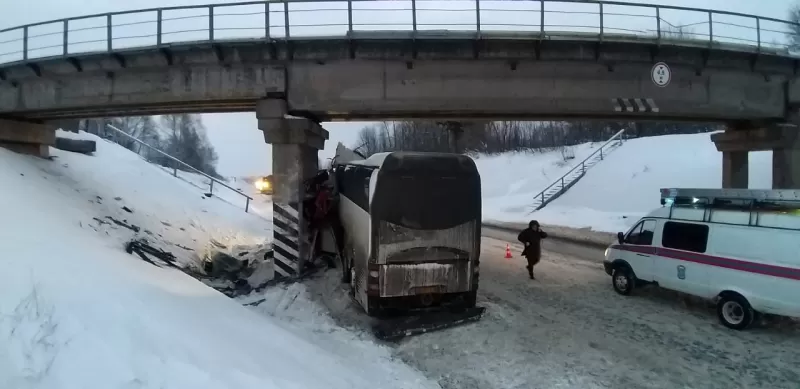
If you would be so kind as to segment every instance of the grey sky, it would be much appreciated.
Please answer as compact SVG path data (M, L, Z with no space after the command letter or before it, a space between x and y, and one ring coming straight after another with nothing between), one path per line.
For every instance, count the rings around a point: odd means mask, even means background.
M270 156L271 148L264 143L253 113L203 115L204 123L220 157L219 170L223 175L243 175L266 174L271 170ZM92 14L156 7L231 3L236 1L208 0L139 0L134 2L115 0L30 0L6 2L0 15L0 29L49 20ZM722 10L786 20L788 9L799 0L644 0L630 3L667 5ZM537 30L538 13L525 12L538 10L538 1L501 1L481 0L482 9L515 8L516 12L482 11L481 21L485 30L498 29ZM339 24L338 26L297 28L292 30L292 35L336 34L346 29L346 11L341 3L330 2L316 5L298 4L291 7L303 8L324 7L330 10L322 12L303 12L292 15L292 25L309 24ZM610 33L631 30L647 32L656 29L652 9L632 7L606 7L605 26ZM373 23L395 23L397 29L408 29L410 16L406 11L361 11L354 13L354 23L361 25L356 29L388 29ZM427 25L419 29L460 29L455 24L472 25L475 12L439 11L426 12L418 16L418 23ZM577 31L597 31L574 26L598 26L597 16L588 14L546 12L546 25L569 26L561 29ZM357 131L367 123L330 123L326 125L332 136L322 157L329 157L338 140L349 145L355 142ZM672 24L695 24L689 31L698 34L708 33L707 14L676 11L663 11L660 17ZM215 19L215 28L262 26L262 14ZM199 18L165 22L164 31L183 31L207 27L207 19ZM755 30L727 25L714 25L714 34L755 40ZM596 12L597 5L547 2L545 11ZM475 3L469 1L418 1L418 8L467 9ZM354 8L411 9L407 1L359 2ZM104 29L70 33L70 42L80 42L105 37ZM115 35L146 35L154 33L153 24L130 26L129 31L115 30ZM219 31L217 37L254 37L263 32L255 30ZM714 21L753 26L754 20L726 17ZM204 39L204 32L174 34L176 40ZM762 33L762 42L779 42L785 39L782 33ZM141 14L115 20L114 24L139 21L153 17ZM54 36L35 43L40 46L51 45L46 39L54 40L57 51L61 36ZM280 22L272 22L272 34L277 37L284 32ZM168 17L198 15L197 11L173 12ZM124 40L132 44L147 45L152 36L138 40ZM16 50L10 44L0 45L0 54ZM229 8L231 13L249 13L254 9L241 8ZM784 31L784 27L762 23L761 27ZM52 31L58 25L43 26L39 33ZM7 34L0 34L0 42L15 38ZM98 25L97 20L86 20L86 27ZM281 5L274 4L271 11L282 10ZM0 57L0 63L13 59ZM57 54L42 52L41 56Z

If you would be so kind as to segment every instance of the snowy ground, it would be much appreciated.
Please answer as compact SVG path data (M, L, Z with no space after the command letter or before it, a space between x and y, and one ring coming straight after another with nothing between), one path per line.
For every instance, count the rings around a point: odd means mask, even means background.
M776 319L744 333L727 330L718 323L712 307L706 303L655 288L641 289L632 297L619 296L613 290L601 264L602 252L578 246L565 247L562 243L547 242L542 263L536 269L537 281L529 280L519 254L521 247L512 243L513 259L503 259L506 240L515 238L502 232L488 232L501 240L484 237L479 305L487 307L487 314L477 323L409 338L397 343L388 343L394 353L438 381L442 388L464 389L481 388L651 388L662 389L795 388L800 379L800 355L796 351L800 345L800 326ZM302 286L271 290L259 309L284 322L285 326L302 328L309 320L329 323L327 318L307 314L324 306L339 324L357 331L367 331L371 323L347 297L334 269Z
M598 231L615 232L625 230L644 214L659 206L659 189L665 187L721 188L722 157L706 134L672 135L635 139L627 141L590 170L574 187L542 209L531 214L525 210L536 194L568 170L558 152L530 154L509 154L488 158L478 158L476 162L481 173L484 201L484 220L520 222L536 219L543 223L578 228L588 227ZM750 188L771 188L771 152L752 152L750 156ZM575 159L568 164L580 163L587 145L578 145Z
M215 197L206 198L200 190L116 145L95 138L99 147L93 157L53 150L54 160L45 160L0 149L0 215L0 254L3 282L0 288L0 388L131 388L349 388L436 388L418 371L394 360L389 350L318 320L293 327L252 310L177 270L153 266L123 251L124 242L139 235L174 253L182 263L191 262L212 238L228 243L263 242L271 237L269 222ZM113 223L109 217L140 229L138 233Z

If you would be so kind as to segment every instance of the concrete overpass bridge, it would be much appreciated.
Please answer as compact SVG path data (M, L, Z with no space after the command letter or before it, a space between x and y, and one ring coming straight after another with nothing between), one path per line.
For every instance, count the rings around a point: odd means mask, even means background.
M0 141L15 149L37 152L55 121L88 117L198 112L255 111L266 141L274 145L276 242L282 249L283 273L295 274L306 250L298 200L302 194L301 179L316 170L316 152L328 137L321 121L408 118L437 118L682 120L728 122L731 130L714 138L725 160L724 185L731 187L747 186L747 151L769 149L775 152L774 186L800 188L800 142L795 135L800 96L797 53L790 48L797 24L770 18L720 11L608 1L562 0L496 1L339 1L293 0L147 9L77 17L0 30Z

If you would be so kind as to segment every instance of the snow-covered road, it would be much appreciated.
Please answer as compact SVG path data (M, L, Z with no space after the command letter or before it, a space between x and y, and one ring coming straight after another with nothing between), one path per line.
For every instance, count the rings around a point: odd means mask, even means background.
M521 247L513 242L515 235L494 231L483 242L479 304L487 307L487 313L479 323L405 339L397 344L389 344L397 355L438 381L443 388L662 388L666 389L685 388L795 388L800 378L800 327L788 320L780 320L742 332L730 331L718 324L712 307L707 303L655 288L640 288L633 297L618 296L613 290L601 264L602 252L555 241L547 242L542 263L536 269L537 280L529 280L519 254ZM344 287L338 283L337 272L332 270L307 285L312 300L323 303L340 325L367 330L370 322L345 296ZM514 258L503 259L506 241L510 241Z

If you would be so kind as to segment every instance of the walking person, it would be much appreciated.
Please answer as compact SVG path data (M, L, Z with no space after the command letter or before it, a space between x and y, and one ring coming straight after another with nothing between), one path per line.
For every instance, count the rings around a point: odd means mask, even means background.
M524 248L522 255L526 257L528 264L526 267L529 273L530 279L535 279L533 271L533 267L541 260L541 240L547 237L547 233L541 230L538 221L532 219L529 223L528 228L524 229L518 236L518 240L524 244Z

